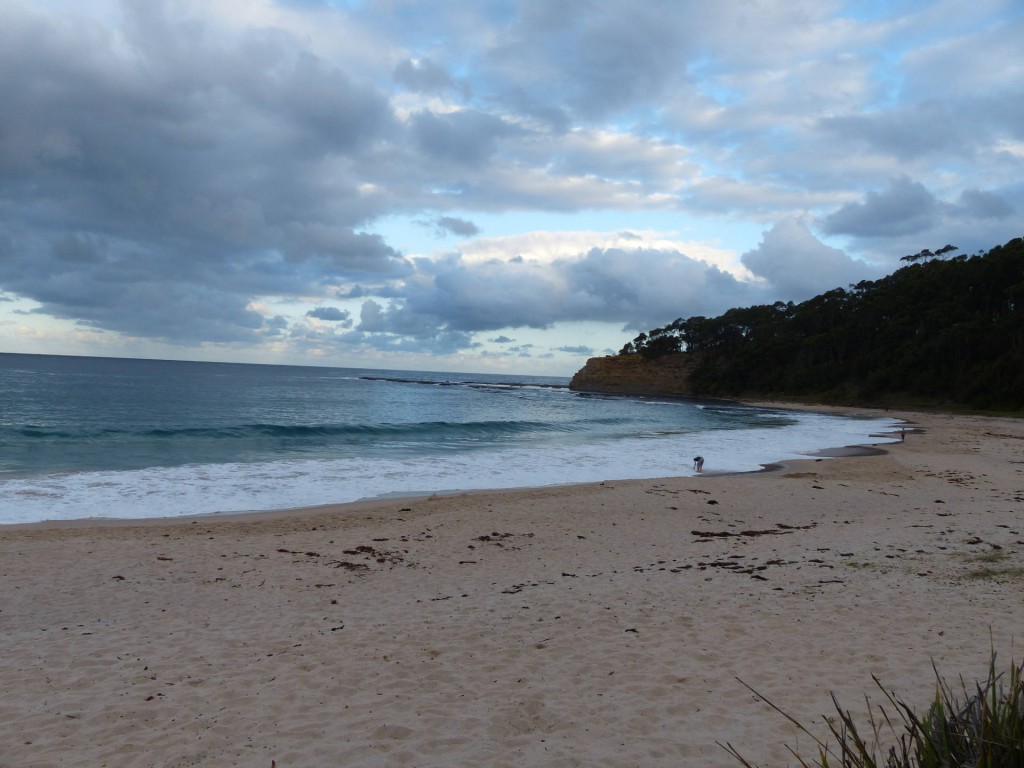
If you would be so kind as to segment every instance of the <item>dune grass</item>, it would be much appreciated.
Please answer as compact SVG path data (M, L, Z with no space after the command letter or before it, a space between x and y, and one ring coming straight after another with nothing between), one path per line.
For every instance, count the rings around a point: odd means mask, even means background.
M1015 582L1024 578L1024 567L1007 564L1008 556L1005 550L1000 549L982 554L966 555L964 559L973 567L963 573L963 578L973 580L984 580L1005 583Z
M844 710L833 694L836 715L825 718L835 744L822 741L799 722L754 690L750 690L812 739L818 750L815 758L806 758L787 746L802 768L1006 768L1024 768L1024 665L1011 664L1007 672L997 672L996 658L993 652L986 679L969 688L962 679L955 690L935 671L937 682L935 698L922 716L873 677L888 703L872 708L869 701L868 727L862 732L849 710ZM747 768L756 768L729 743L721 746Z

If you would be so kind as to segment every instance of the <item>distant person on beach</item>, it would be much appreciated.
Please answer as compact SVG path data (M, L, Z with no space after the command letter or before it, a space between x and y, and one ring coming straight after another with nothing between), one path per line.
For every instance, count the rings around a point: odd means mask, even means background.
M704 458L701 456L697 456L693 458L694 464L694 468L698 473L702 472L704 462Z

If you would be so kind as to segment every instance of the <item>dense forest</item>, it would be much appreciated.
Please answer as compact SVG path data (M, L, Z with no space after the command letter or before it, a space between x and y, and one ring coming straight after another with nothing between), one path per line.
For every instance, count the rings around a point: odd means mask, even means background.
M681 350L694 354L696 365L689 384L695 394L713 396L781 396L844 403L952 405L991 410L1024 410L1024 239L1018 238L983 254L951 256L954 245L902 257L908 264L882 279L834 289L797 305L791 302L731 309L716 318L690 317L639 335L622 349L621 355L638 354L650 359Z

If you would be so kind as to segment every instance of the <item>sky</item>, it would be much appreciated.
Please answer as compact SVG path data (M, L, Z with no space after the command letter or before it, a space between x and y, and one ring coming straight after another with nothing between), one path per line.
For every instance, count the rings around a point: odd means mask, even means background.
M613 354L639 333L686 316L715 316L732 307L796 300L893 272L904 255L952 244L969 256L1024 234L1024 5L1018 0L715 0L90 0L0 0L0 352L86 355L569 376L591 356Z

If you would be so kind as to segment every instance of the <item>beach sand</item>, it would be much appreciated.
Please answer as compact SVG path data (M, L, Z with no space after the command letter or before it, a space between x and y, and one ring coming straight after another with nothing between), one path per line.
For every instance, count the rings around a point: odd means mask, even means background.
M948 679L984 677L992 647L1007 664L1024 656L1024 420L891 412L911 422L906 439L878 455L792 462L767 473L717 476L709 454L703 476L387 500L281 513L168 521L63 523L0 527L0 765L7 766L383 766L736 766L719 743L730 743L752 761L769 767L795 763L786 744L814 756L812 743L744 686L744 682L823 735L832 693L857 715L884 698L871 677L924 709L934 692L933 662Z

